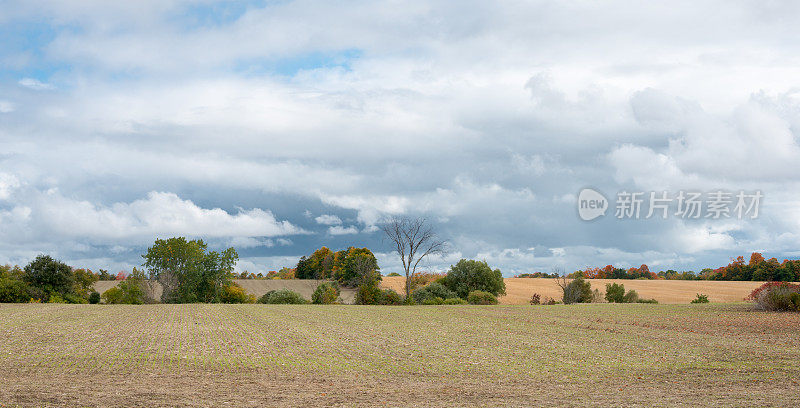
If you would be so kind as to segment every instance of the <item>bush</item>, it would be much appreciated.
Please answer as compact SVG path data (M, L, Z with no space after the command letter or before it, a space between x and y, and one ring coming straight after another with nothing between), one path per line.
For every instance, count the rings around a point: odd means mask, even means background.
M589 303L593 300L593 295L590 283L581 277L579 277L572 280L567 283L566 278L563 278L559 283L563 291L562 300L564 304L583 303Z
M636 303L653 304L658 304L659 302L657 300L653 299L637 299Z
M420 303L423 305L440 305L444 304L444 299L440 297L430 297L425 299Z
M605 300L610 303L623 303L625 295L624 285L615 283L611 284L606 284Z
M97 304L99 303L101 299L101 294L96 291L92 291L89 296L88 300L90 304Z
M49 298L47 303L55 303L64 304L68 302L64 299L58 294L51 294Z
M640 302L638 294L635 290L631 290L626 293L623 284L612 283L614 284L606 284L606 289L605 300L611 303L658 303L654 301Z
M340 295L340 291L336 283L331 283L327 282L321 284L317 287L312 295L312 303L317 304L332 304L336 303Z
M443 303L445 305L464 305L468 304L465 300L457 297L446 299L445 299Z
M63 300L67 303L74 304L86 304L88 303L87 299L81 296L72 293L68 293L63 296Z
M356 295L355 303L362 305L399 305L403 304L403 299L396 291L389 289L384 289L382 290L375 285L363 285L358 288Z
M638 293L634 290L630 290L624 295L623 299L623 303L636 303L639 299Z
M484 291L477 290L469 292L467 297L467 301L469 304L480 305L496 305L498 302L496 297L494 294Z
M123 302L121 302L123 295L122 290L118 287L115 286L105 291L101 296L102 300L107 304L118 304Z
M420 288L424 287L429 284L436 282L442 279L447 275L443 274L438 274L430 272L416 272L411 275L409 282L409 286L412 294L416 288Z
M450 298L459 297L456 293L440 283L434 282L413 292L412 296L415 302L421 304L425 304L426 301L433 298L439 298L442 300Z
M760 309L771 311L800 311L800 285L783 282L767 282L752 292L748 299L754 301Z
M31 298L28 286L24 281L8 277L0 277L0 303L22 303L26 302Z
M238 284L231 282L224 286L223 286L219 294L219 299L220 303L234 304L255 303L256 300L254 296L249 294Z
M532 305L537 305L541 304L541 297L538 293L534 293L531 298L529 302Z
M403 298L395 291L391 289L385 289L381 291L380 304L383 305L403 305Z
M392 272L387 275L387 277L399 277L403 275L400 275L400 274L396 272Z
M310 303L298 293L287 289L271 290L258 299L258 303L265 304L305 304Z
M703 294L697 294L695 299L690 302L690 303L694 304L709 303L709 300L707 295Z
M506 287L501 273L499 269L492 270L485 261L480 261L461 259L457 264L451 267L446 276L442 280L443 284L462 298L467 298L469 293L476 290L490 293L494 296L503 295L506 293Z

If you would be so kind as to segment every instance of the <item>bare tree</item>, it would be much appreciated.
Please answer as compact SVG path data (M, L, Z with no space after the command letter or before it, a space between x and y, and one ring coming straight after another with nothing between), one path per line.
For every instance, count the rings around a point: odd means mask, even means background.
M401 258L406 280L405 279L406 300L410 295L411 276L415 273L417 267L422 260L431 255L444 255L447 250L447 241L439 239L425 218L394 217L381 228L394 246L397 253Z

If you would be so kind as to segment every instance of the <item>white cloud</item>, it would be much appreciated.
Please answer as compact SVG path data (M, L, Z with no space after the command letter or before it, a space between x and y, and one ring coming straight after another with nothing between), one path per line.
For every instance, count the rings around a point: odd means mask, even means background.
M3 216L8 219L7 238L14 238L14 231L26 231L26 235L37 234L42 238L54 235L63 238L88 239L94 242L113 241L132 241L138 243L147 243L156 237L183 236L214 238L230 238L243 246L262 245L270 246L273 242L262 238L306 233L287 221L278 221L271 212L260 209L240 210L236 213L229 213L219 208L205 209L188 200L183 200L173 193L151 192L146 198L127 203L115 203L109 206L97 205L92 202L67 198L54 189L43 193L31 192L26 202L30 204L30 208L18 206Z
M315 220L318 224L327 225L341 225L342 221L339 217L335 215L324 214L315 218Z
M15 111L16 107L15 104L9 101L4 100L0 100L0 113L9 113Z
M8 199L16 188L20 187L20 183L19 179L15 176L11 174L4 173L0 173L0 200Z
M331 235L340 235L357 234L359 231L357 227L353 226L346 227L340 226L330 226L327 232Z
M18 83L22 86L35 90L39 91L46 90L50 90L54 89L54 86L50 84L44 83L38 80L31 78L22 78Z

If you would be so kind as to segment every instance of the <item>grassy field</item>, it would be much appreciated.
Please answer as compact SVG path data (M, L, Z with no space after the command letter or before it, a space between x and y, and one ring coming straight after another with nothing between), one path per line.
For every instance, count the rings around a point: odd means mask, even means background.
M793 406L800 394L800 314L757 312L748 305L626 305L604 304L540 306L429 306L399 307L284 305L55 305L19 304L0 307L0 406L448 406Z
M313 293L319 284L326 281L318 280L283 280L253 279L234 279L233 281L240 285L248 293L256 296L257 298L272 290L287 289L297 292L306 299L311 299ZM341 288L340 295L343 303L349 304L354 303L356 290L351 288ZM94 289L101 293L117 285L119 281L99 281L94 284ZM161 296L161 286L156 283L154 297L159 300Z
M636 290L642 298L654 298L661 303L674 304L685 304L690 302L698 293L707 294L712 302L742 302L755 289L763 284L763 282L733 281L691 281L669 280L631 280L589 279L593 289L597 289L604 294L606 284L616 282L624 285L626 290ZM498 299L501 304L516 305L528 304L531 297L534 293L560 300L562 292L553 279L537 278L505 278L507 295ZM399 293L404 293L404 277L383 277L382 286L395 289Z

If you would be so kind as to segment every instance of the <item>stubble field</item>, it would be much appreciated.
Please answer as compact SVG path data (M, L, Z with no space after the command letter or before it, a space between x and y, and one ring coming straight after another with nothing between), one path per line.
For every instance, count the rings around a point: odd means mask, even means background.
M593 289L597 289L604 294L606 284L611 283L623 284L626 290L636 290L641 298L655 299L661 303L674 304L687 304L699 293L708 295L712 302L742 302L755 289L765 282L739 281L708 281L658 280L588 279ZM553 279L541 278L504 278L507 295L498 299L500 304L517 305L528 304L531 297L534 293L560 300L562 295L562 291ZM383 277L382 286L404 293L405 277Z
M628 305L606 304L539 306L416 306L412 307L285 305L54 305L20 304L0 306L0 406L526 406L793 406L800 394L800 315L752 311L751 305Z

